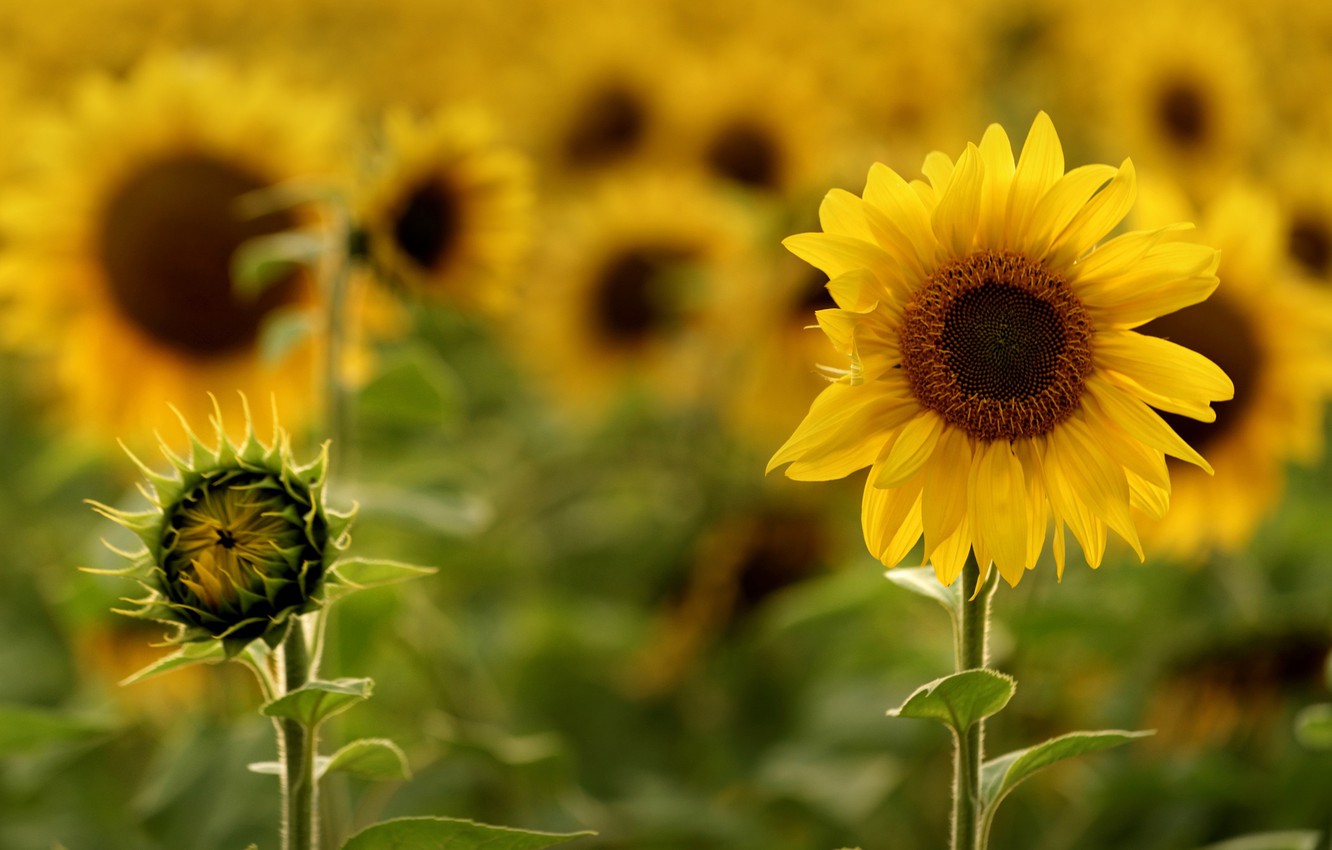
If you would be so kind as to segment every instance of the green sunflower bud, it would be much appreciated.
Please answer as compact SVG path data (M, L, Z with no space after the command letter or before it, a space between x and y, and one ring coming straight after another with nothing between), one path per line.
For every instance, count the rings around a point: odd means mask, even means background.
M161 446L173 469L164 476L130 455L148 479L148 486L140 488L155 506L144 512L128 512L90 501L95 510L135 533L144 545L139 552L121 552L132 564L116 574L133 575L148 592L124 614L175 625L174 643L221 639L229 657L259 637L274 647L283 639L292 618L322 605L324 581L334 551L345 548L352 513L335 513L324 506L327 443L313 462L300 467L292 458L288 436L274 420L272 445L257 440L247 409L245 438L237 445L227 437L218 412L213 418L217 446L206 447L185 424L192 448L187 459Z

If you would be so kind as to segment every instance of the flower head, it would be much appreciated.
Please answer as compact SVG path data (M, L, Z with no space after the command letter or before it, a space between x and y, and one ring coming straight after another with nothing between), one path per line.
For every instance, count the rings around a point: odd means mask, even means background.
M144 545L139 552L123 553L133 564L119 573L135 576L149 593L128 615L172 624L179 630L173 642L221 639L231 655L259 636L274 646L282 639L291 618L318 607L331 553L345 546L351 515L329 511L323 503L328 446L309 464L298 466L291 456L288 435L275 423L271 446L259 442L247 417L246 437L237 445L226 436L219 413L213 416L217 445L209 449L192 433L188 459L162 447L173 468L169 475L157 473L135 459L150 483L143 491L154 506L135 514L93 502L94 509L135 533Z
M942 583L952 584L973 549L984 576L992 562L1011 585L1036 564L1053 517L1053 551L1060 576L1065 564L1065 527L1072 531L1090 565L1099 566L1110 528L1143 556L1131 509L1159 518L1167 509L1170 489L1165 454L1211 469L1155 412L1156 408L1210 422L1212 401L1230 398L1234 387L1218 366L1186 348L1133 330L1161 315L1204 300L1217 287L1215 249L1180 240L1181 225L1127 233L1103 242L1131 208L1136 192L1133 166L1086 165L1065 173L1063 153L1051 121L1043 112L1036 118L1016 165L1006 133L994 124L955 161L937 151L925 159L925 181L906 181L883 165L872 168L863 198L834 189L820 208L823 232L789 237L786 247L830 276L828 287L838 307L816 312L820 327L849 362L769 464L800 480L829 480L870 465L862 512L865 538L872 552L890 567L900 562L924 534L926 554Z

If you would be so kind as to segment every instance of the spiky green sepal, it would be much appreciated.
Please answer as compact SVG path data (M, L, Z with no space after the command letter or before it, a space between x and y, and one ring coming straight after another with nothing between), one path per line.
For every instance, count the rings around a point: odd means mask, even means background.
M312 462L298 466L291 454L289 437L274 419L272 444L265 444L256 437L247 407L244 440L234 444L225 433L219 411L212 418L217 445L207 447L182 419L191 446L185 457L161 445L172 469L163 475L130 455L148 481L139 488L154 506L148 511L127 512L92 501L94 510L133 532L143 544L136 553L112 549L130 561L129 567L114 573L135 577L147 593L141 598L124 600L131 606L120 613L173 625L176 631L169 643L219 640L232 658L258 637L275 647L287 633L293 618L322 606L325 578L336 551L346 547L353 512L329 511L324 503L328 456L327 443Z

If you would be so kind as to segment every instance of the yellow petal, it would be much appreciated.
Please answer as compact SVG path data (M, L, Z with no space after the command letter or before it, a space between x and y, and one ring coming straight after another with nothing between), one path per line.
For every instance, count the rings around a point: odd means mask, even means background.
M844 383L834 383L821 392L813 403L809 412L788 441L774 454L767 467L768 472L784 463L791 462L785 474L792 479L816 481L836 479L871 464L894 429L915 415L919 409L915 400L886 394L878 388L852 387Z
M863 203L860 198L842 189L833 189L826 194L820 206L819 213L820 224L823 232L847 236L869 242L874 240L861 208Z
M997 440L977 447L973 457L970 475L969 523L976 538L983 540L1003 578L1012 586L1019 582L1026 569L1027 535L1026 486L1022 467L1007 440Z
M1027 568L1032 569L1041 555L1048 530L1050 514L1041 471L1040 445L1035 441L1028 439L1014 442L1014 449L1022 466L1027 489L1028 522L1027 537Z
M868 550L886 566L896 566L914 546L922 533L921 518L921 479L917 478L902 488L883 489L872 486L873 472L867 479L862 502L862 526Z
M782 244L795 255L821 270L832 279L848 272L867 269L882 281L898 276L893 259L879 246L863 240L841 235L820 233L804 233L787 237Z
M833 299L841 308L858 313L865 313L870 311L880 302L891 298L889 291L885 288L879 278L867 269L853 269L830 279L826 287Z
M971 449L969 436L959 429L945 426L937 447L924 465L924 492L922 500L922 520L925 539L925 551L927 560L935 557L933 552L953 534L966 517L967 508L968 471L971 465Z
M1076 168L1063 175L1038 202L1021 249L1030 257L1044 257L1056 239L1084 207L1096 191L1107 183L1117 172L1112 166L1093 164Z
M1213 469L1207 461L1174 432L1168 424L1142 401L1092 374L1087 381L1086 388L1093 403L1099 407L1103 415L1133 438L1152 448L1200 467L1212 475Z
M1061 474L1069 484L1074 498L1083 503L1101 520L1129 543L1141 560L1145 559L1135 526L1130 515L1128 482L1123 468L1114 463L1092 435L1090 427L1078 418L1074 417L1064 421L1050 433L1050 444L1056 451L1055 461Z
M1005 244L1016 248L1021 246L1024 234L1040 200L1064 173L1064 157L1057 134L1047 114L1041 111L1036 117L1024 143L1015 171L1009 195L1006 226Z
M974 243L979 220L982 183L984 174L979 151L973 143L968 145L951 174L951 178L940 196L939 202L932 216L932 226L939 242L936 256L940 259L965 255L971 252Z
M945 586L951 586L961 573L965 565L967 557L971 550L971 536L965 513L952 533L929 553L928 558L932 565L939 581Z
M1129 331L1119 331L1097 334L1094 356L1099 366L1122 373L1150 391L1165 396L1184 400L1219 401L1233 398L1234 390L1233 383L1218 366L1200 354L1170 341Z
M984 169L984 178L982 190L980 222L977 237L978 244L983 248L1000 249L1004 247L1004 234L1007 217L1008 197L1015 169L1014 159L1009 139L1003 128L997 123L989 126L983 136L979 148Z
M954 165L950 157L940 151L933 151L926 156L921 172L928 178L936 196L940 198L951 179Z
M875 463L871 481L873 486L881 488L899 487L908 480L916 476L934 451L943 429L943 420L930 410L922 410L919 415L906 422L893 440L883 447Z
M1136 173L1130 160L1125 159L1119 170L1109 184L1088 201L1064 230L1055 239L1046 260L1050 267L1062 270L1089 251L1123 221L1132 207L1137 195Z

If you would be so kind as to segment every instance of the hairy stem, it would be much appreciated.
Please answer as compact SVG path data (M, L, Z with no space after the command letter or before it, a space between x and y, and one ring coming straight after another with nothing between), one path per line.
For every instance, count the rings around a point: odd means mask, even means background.
M316 742L313 731L297 720L284 718L274 721L278 731L279 757L282 768L282 824L283 850L317 850L318 830L317 793L315 771ZM293 622L282 647L282 681L284 694L304 686L309 679L311 666L303 625L298 618Z
M980 769L984 759L984 723L983 719L955 738L952 835L951 850L984 850L980 837ZM955 651L957 672L985 667L988 661L988 634L990 601L996 582L996 573L991 570L983 587L978 587L980 570L973 554L969 556L961 577L964 596L969 588L977 591L972 599L963 599L959 622L955 631L956 642Z

